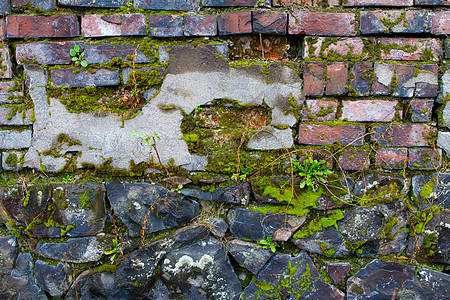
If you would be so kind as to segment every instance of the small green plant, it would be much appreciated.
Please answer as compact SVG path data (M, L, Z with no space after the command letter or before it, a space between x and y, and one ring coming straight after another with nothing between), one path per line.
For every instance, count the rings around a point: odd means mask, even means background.
M141 143L153 148L156 141L155 139L161 140L160 139L160 138L156 133L155 131L153 135L144 134L140 134L135 131L134 130L131 134L132 136L136 136L140 138L141 139Z
M176 188L172 188L171 191L172 192L176 192L180 194L183 187L182 183L181 185L180 183Z
M270 248L270 249L274 254L276 251L276 247L280 246L275 242L273 242L270 236L266 236L268 237L259 241L258 242L259 245L264 248Z
M133 97L137 96L140 92L142 90L138 89L134 89L130 91L131 97Z
M113 245L112 249L108 251L105 252L105 255L112 255L110 259L111 261L112 262L113 262L115 258L118 251L118 244L117 239L113 239L112 241Z
M85 52L81 50L79 46L77 45L75 45L73 49L70 49L70 54L72 58L72 60L75 64L76 66L80 65L83 67L87 67L88 65L88 64L85 58Z
M247 169L244 168L244 171L243 169L242 174L236 173L234 173L231 177L232 180L239 181L239 180L241 181L245 181L247 178L248 173Z
M327 169L329 163L324 160L313 160L312 158L308 158L303 161L303 166L297 159L292 159L292 163L295 169L294 173L299 176L304 178L303 179L300 185L300 188L304 188L305 186L310 187L315 191L317 190L319 183L326 183L326 176L331 175L332 171Z
M71 175L67 175L66 177L62 179L62 182L65 184L71 183L73 180L73 179Z

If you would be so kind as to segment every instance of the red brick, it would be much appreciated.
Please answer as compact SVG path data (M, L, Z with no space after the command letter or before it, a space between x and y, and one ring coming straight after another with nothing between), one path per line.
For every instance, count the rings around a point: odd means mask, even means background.
M311 121L313 120L318 121L334 121L338 104L339 103L335 101L317 100L306 100L305 105L301 113L301 121Z
M7 38L23 38L46 37L50 37L54 38L59 37L74 37L79 36L79 24L76 15L69 15L36 16L32 15L20 15L8 16L6 21L7 27Z
M351 70L351 75L350 86L351 90L349 91L349 95L356 96L365 96L369 95L370 89L370 82L372 71L372 62L358 62L354 64Z
M184 10L197 10L199 6L199 0L163 0L165 1L159 0L133 0L133 6L137 8L152 10L167 10L171 11Z
M430 60L439 61L443 54L443 50L439 39L425 38L427 39L411 38L379 38L379 48L381 48L381 59L404 60ZM382 46L387 46L391 49L385 51Z
M396 107L399 101L379 100L369 100L347 101L343 101L342 115L341 119L349 121L372 122L390 122L395 117L396 113ZM398 111L397 117L402 117L402 111Z
M413 6L413 0L346 0L348 1L343 1L343 5L344 7L349 6Z
M55 5L56 0L11 0L11 5L13 8L21 6L26 5L29 3L34 7L40 8L43 12L51 12L55 10ZM62 4L60 0L60 4Z
M377 126L373 128L374 133L371 137L372 140L378 142L381 146L396 147L404 147L427 146L430 142L430 137L436 133L436 128L426 124L404 124L402 125L397 125Z
M332 60L336 60L336 58L340 58L347 59L356 57L360 60L364 60L370 57L369 50L365 43L372 43L372 40L357 38L342 38L320 37L306 37L304 41L304 58L320 58L325 59L332 58Z
M434 104L434 100L411 100L410 107L411 105L412 121L413 122L427 122L431 121L431 119L432 109Z
M368 153L364 150L351 149L348 149L344 150L339 158L339 167L344 170L356 171L357 170L365 170L369 167L370 163L370 161Z
M440 148L435 150L431 149L409 149L409 157L408 168L411 169L430 170L439 168L441 165L442 152Z
M146 26L146 18L144 14L117 14L115 15L85 15L82 17L81 28L81 34L87 37L118 36L147 35Z
M180 15L151 15L148 17L149 23L149 34L154 37L179 37L183 36L183 17Z
M319 96L323 95L324 91L325 77L324 73L325 69L323 63L319 62L305 62L303 70L304 86L304 94L307 96Z
M340 6L340 4L339 0L324 0L326 1L318 0L273 0L272 3L273 6L285 6L300 5L306 7L318 7L323 8L321 7L326 6L333 7Z
M0 82L0 104L7 104L12 103L13 100L7 98L13 97L17 97L22 96L23 98L23 91L13 91L11 90L15 88L15 82L13 81L10 81L6 82Z
M356 25L355 14L351 13L335 13L319 12L295 11L289 15L289 27L288 34L295 34L319 35L332 36L352 36L356 35Z
M282 34L282 35L286 34L287 24L287 14L283 12L274 11L270 10L257 10L253 12L253 31L259 33L265 33Z
M126 0L97 0L93 1L79 0L58 0L58 5L69 6L91 7L100 8L119 8L120 6L124 6L126 5L128 1ZM136 0L135 3L139 1L137 0Z
M0 69L0 78L3 79L7 79L12 78L12 69L11 71L12 64L10 58L9 50L8 47L3 47L5 48L0 49L0 58L2 59L1 64L2 69Z
M394 64L387 64L383 63L375 62L374 67L374 81L372 85L371 91L371 95L390 95L391 83L395 73L396 68Z
M232 45L230 46L229 51L230 58L251 58L262 59L264 53L264 59L275 60L287 59L286 49L287 45L287 40L286 36L262 36L262 49L261 46L261 40L259 36L253 35L249 36L247 35L241 36L238 35L229 37Z
M217 20L216 22L217 16L215 15L184 15L184 36L213 36L217 35Z
M433 12L432 19L432 28L431 33L436 34L443 35L443 34L447 35L450 34L450 12L448 11L443 11L439 12Z
M346 87L348 80L348 65L343 62L336 62L328 65L327 68L327 73L328 79L327 77L326 94L329 95L341 95L347 93Z
M322 145L331 144L335 142L338 142L343 145L347 145L350 144L356 146L362 146L364 137L365 131L364 127L359 125L339 125L333 126L318 124L300 124L298 136L299 136L299 144Z
M252 33L252 27L251 12L245 11L243 12L233 12L220 14L218 18L218 27L219 35L241 34L248 33Z
M427 11L407 11L397 10L393 11L362 11L360 15L360 29L362 34L403 33L427 33L431 32L431 14ZM385 25L389 22L389 26Z
M257 6L258 2L258 0L203 0L201 4L205 7L221 7L238 6L242 6L253 7Z
M376 156L376 164L385 167L392 169L403 169L407 163L408 159L408 152L407 148L402 148L388 149L384 148L378 150Z
M82 69L79 73L75 74L73 73L73 69L56 69L51 71L51 77L52 85L58 87L75 87L98 86L111 86L119 84L119 75L117 71L115 71L104 69L97 69L95 73L91 73L87 70Z

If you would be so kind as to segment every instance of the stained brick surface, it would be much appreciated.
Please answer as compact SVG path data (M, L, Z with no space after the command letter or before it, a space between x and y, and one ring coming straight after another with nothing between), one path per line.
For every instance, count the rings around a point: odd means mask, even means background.
M349 94L353 96L364 96L369 95L370 91L370 82L372 71L372 66L373 66L371 62L358 62L353 65L351 72L350 89Z
M386 148L382 148L377 151L376 156L376 164L388 169L402 169L407 167L408 157L408 148L396 148L392 149Z
M325 68L322 62L305 62L303 71L304 83L304 91L305 95L316 96L322 95L324 93L325 79Z
M56 69L51 71L51 81L53 86L58 87L75 87L98 86L111 86L119 84L119 75L117 71L115 71L104 69L99 69L93 74L88 71L83 69L78 73L74 75L73 69Z
M147 35L146 26L146 17L142 14L118 14L116 15L85 15L82 17L81 28L81 33L86 37L118 36L122 35L126 36L137 35Z
M253 12L253 31L259 33L265 33L282 34L282 35L286 34L287 26L287 14L283 12L280 12L268 10L258 10Z
M179 37L183 36L183 17L180 15L150 15L148 19L149 23L149 34L154 37Z
M184 36L213 36L217 35L217 21L216 23L217 15L184 15Z
M14 97L23 96L23 92L21 91L12 91L15 87L15 82L13 81L8 81L4 82L0 82L0 104L7 104L12 102L12 99L7 98L10 96Z
M128 1L126 0L98 0L94 1L78 0L58 0L58 4L60 5L69 6L92 7L111 8L117 8L121 6L125 6L126 5Z
M273 6L285 6L300 5L306 7L321 7L321 8L325 6L334 7L339 6L340 4L339 0L324 0L326 1L318 0L273 0L272 3Z
M33 7L37 7L41 9L42 9L43 12L51 12L55 10L55 8L56 0L11 0L11 4L12 8L17 7L24 5L26 5L30 2ZM61 0L60 3L62 2Z
M362 11L360 15L360 29L362 34L401 33L427 33L431 32L432 25L430 12L426 11L405 11L397 10L393 11Z
M348 79L348 64L341 62L336 62L328 65L327 68L327 73L328 79L327 77L326 94L329 95L341 95L347 93L346 87Z
M391 83L394 77L396 68L394 64L390 64L375 62L374 67L374 78L373 83L371 89L371 95L390 95Z
M236 58L254 58L262 59L264 54L264 59L277 60L284 59L288 58L286 50L288 44L286 36L261 36L261 37L254 35L234 35L229 38L232 44L230 45L229 52L229 57L233 59Z
M163 1L159 0L134 0L133 5L138 8L152 10L196 10L199 5L199 0L167 0Z
M343 6L412 6L413 4L413 0L349 0L343 2Z
M11 5L9 0L4 0L6 1L0 1L0 14L2 15L11 13Z
M431 149L409 149L409 159L408 168L413 169L427 170L436 169L441 166L441 162L442 152L440 148L435 150Z
M356 25L355 14L351 13L326 13L302 11L294 11L289 16L289 25L288 34L295 34L319 35L330 36L351 36L356 35Z
M219 34L224 35L236 34L251 33L252 31L252 19L251 12L233 12L229 13L224 13L219 15L218 20L218 28Z
M432 107L433 109L434 100L411 100L410 107L411 105L412 122L427 122L431 121Z
M427 146L429 143L432 135L436 132L436 128L426 124L415 124L411 125L407 124L401 125L395 125L377 126L373 128L374 133L371 137L372 140L378 142L381 146L396 147L416 147Z
M347 150L344 150L339 158L339 167L343 169L344 170L363 170L367 169L370 165L370 161L369 156L366 150L349 149L345 149Z
M381 49L381 59L404 60L430 60L437 61L441 59L443 52L441 45L440 40L431 38L424 39L412 38L379 38L379 46Z
M318 100L306 100L304 107L301 113L301 121L310 121L314 120L319 121L333 121L335 118L338 102L334 101Z
M432 28L431 32L434 34L450 34L450 12L448 11L444 11L440 12L435 12L433 13L432 22Z
M304 41L304 58L321 58L326 59L330 58L334 60L337 59L346 59L357 58L360 60L364 60L372 56L366 44L373 44L372 40L357 38L342 38L320 37L307 37Z
M316 124L300 124L299 129L298 138L298 142L301 144L320 145L333 144L334 142L338 142L343 145L347 145L350 144L355 146L359 146L363 145L364 130L364 126L354 125L337 125L333 127L328 125Z
M203 0L202 5L206 7L220 7L239 6L248 6L253 7L251 6L256 6L258 2L257 0Z
M79 35L79 24L76 15L61 15L43 16L21 15L16 15L12 16L8 16L6 21L7 27L7 38L20 38L43 37L75 37Z
M392 121L396 114L396 108L398 101L367 100L366 100L359 100L355 101L343 101L342 116L341 118L349 121L372 122L387 122ZM397 115L401 118L403 113L400 110Z

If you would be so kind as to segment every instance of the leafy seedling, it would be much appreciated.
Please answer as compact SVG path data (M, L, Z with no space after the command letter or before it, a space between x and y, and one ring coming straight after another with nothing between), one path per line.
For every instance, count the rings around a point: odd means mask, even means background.
M118 243L116 239L113 239L112 242L113 242L113 246L111 250L105 252L105 255L109 255L113 254L112 255L110 259L112 263L113 262L116 256L118 249Z
M324 160L313 160L312 158L308 158L303 161L303 165L298 161L292 158L292 163L295 168L295 172L298 176L303 177L303 179L300 185L300 188L304 188L305 186L310 187L315 191L316 191L320 183L326 183L326 177L332 173L332 171L327 169L330 164Z
M75 64L76 66L80 65L83 67L87 67L88 65L87 61L85 59L85 52L81 50L79 46L77 45L75 45L73 49L70 49L70 54L72 58L72 60Z
M273 242L270 236L266 236L268 237L259 241L258 242L259 245L264 248L270 248L270 249L274 254L276 251L276 247L280 246L275 242Z

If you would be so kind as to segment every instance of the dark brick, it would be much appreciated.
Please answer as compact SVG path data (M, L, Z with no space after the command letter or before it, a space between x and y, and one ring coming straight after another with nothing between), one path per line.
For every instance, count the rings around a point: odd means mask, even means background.
M393 94L392 95L396 97L413 97L414 95L415 85L408 85L407 82L411 82L414 76L415 69L415 65L402 65L398 64L396 69L397 79L397 85Z
M429 170L438 168L441 166L442 150L440 149L432 150L434 149L409 149L409 157L408 168L411 169Z
M432 97L436 97L438 94L438 74L439 66L436 64L427 64L418 67L419 73L416 69L417 76L415 78L415 96L423 98Z
M0 78L4 79L8 79L12 78L12 69L11 71L12 64L10 58L9 50L8 47L2 47L4 48L0 49L0 58L2 59L1 64L0 74Z
M219 35L241 34L246 33L251 33L252 31L251 12L246 11L244 12L233 12L220 14L218 18L218 27Z
M343 62L336 62L328 65L327 68L327 73L328 79L327 77L326 94L329 95L341 95L347 93L346 87L348 80L348 65Z
M12 99L8 99L9 96L16 97L23 96L23 91L13 91L11 90L15 88L15 82L13 81L10 81L6 82L0 82L0 104L7 104L12 103Z
M304 58L317 58L333 60L342 58L345 59L357 58L359 60L364 60L370 57L370 48L365 44L373 44L372 40L357 38L341 38L319 37L306 37L304 40Z
M450 0L415 0L415 4L418 5L436 6L438 6L442 5L446 6L450 5Z
M32 110L24 111L24 116L22 116L22 113L11 114L11 109L12 111L13 107L0 107L0 125L29 125L33 123L30 121L30 117L32 113Z
M258 2L258 0L202 0L202 5L206 7L221 7L238 6L242 6L253 7L257 6Z
M350 0L342 2L344 7L353 6L413 6L413 0Z
M303 70L304 86L304 94L307 96L319 96L323 95L324 91L325 79L325 68L322 62L305 62Z
M339 103L335 101L317 100L306 100L305 105L301 113L301 121L334 121L338 104Z
M343 145L347 145L350 144L356 146L362 146L363 144L364 135L365 131L363 126L355 125L340 125L332 126L317 124L300 124L298 134L299 138L298 140L300 144L321 145L331 144L335 142L338 142Z
M217 35L217 26L216 15L184 15L184 36L213 36Z
M299 5L309 7L316 7L323 8L325 6L331 7L335 7L340 6L340 4L339 0L324 0L326 1L320 0L272 0L272 5L275 6L286 6Z
M380 38L379 42L381 50L381 59L392 60L428 60L439 61L443 55L443 51L441 45L440 40L431 38L424 39L414 38Z
M433 12L432 19L432 28L431 33L436 34L442 35L446 35L450 34L450 12L448 11L442 11L440 12Z
M58 5L69 6L91 7L102 8L119 8L120 6L124 6L126 5L128 1L126 0L58 0Z
M379 143L380 145L390 147L406 147L427 146L430 142L430 137L435 134L436 128L426 124L415 124L411 125L403 124L404 125L399 125L377 126L373 128L374 134L372 134L371 139Z
M73 72L74 69L56 69L51 71L51 75L52 85L58 87L75 87L98 86L111 86L119 84L119 75L117 71L113 71L105 69L99 69L93 74L86 70L82 69L79 73L75 74Z
M444 43L445 47L445 56L447 59L450 58L450 39L446 39Z
M6 21L7 27L7 38L22 38L45 37L50 37L54 38L59 37L74 37L79 36L79 23L76 15L60 15L44 16L22 15L16 15L12 16L8 16Z
M362 11L360 15L360 29L362 34L398 33L427 33L431 32L432 25L431 22L431 14L427 11L406 11L396 10L394 11Z
M408 152L407 148L402 148L388 149L384 148L378 150L376 156L376 164L386 168L393 169L402 169L406 166L408 159Z
M11 4L12 8L13 8L21 6L26 5L30 2L33 7L37 7L41 9L42 9L43 12L51 12L55 10L55 8L56 0L11 0Z
M163 0L165 1L159 0L134 0L134 7L151 10L186 10L184 11L194 10L198 9L199 5L199 0Z
M3 0L5 1L0 1L0 13L1 15L10 14L11 12L11 7L10 0Z
M169 46L158 46L159 60L162 63L168 63L170 58L169 51L172 53L177 53L177 55L172 55L172 58L175 59L179 56L183 56L182 53L188 53L193 50L191 45L173 45ZM205 49L213 53L223 56L226 61L228 50L228 44L201 44L196 46L203 51ZM186 65L192 64L192 57L188 56L179 60L181 61L184 59L190 61ZM189 72L189 68L185 67L183 72ZM211 72L216 69L212 66ZM201 61L193 60L196 62L200 62Z
M375 75L371 90L371 95L390 95L391 84L395 73L395 64L387 64L383 63L375 62L374 67L374 75Z
M19 131L7 131L3 130L5 131L0 131L0 149L21 149L28 148L31 146L31 142L32 134L31 130L26 130L18 132Z
M352 78L350 81L350 89L349 94L353 96L365 96L369 95L370 89L370 81L372 70L372 63L368 62L358 62L354 64L351 70Z
M81 28L81 34L87 37L119 36L147 35L146 26L146 18L144 14L118 14L116 15L85 15L82 17Z
M274 11L270 10L257 10L253 12L253 31L259 33L267 33L280 34L282 35L286 34L287 26L287 14L283 12Z
M289 25L288 34L295 34L319 35L332 36L352 36L356 35L356 25L355 14L351 13L337 13L319 12L295 11L289 15Z
M154 37L179 37L183 36L183 17L180 15L150 15L148 19L149 19L149 34Z
M227 38L231 41L232 45L230 45L230 58L247 58L262 59L264 54L264 59L275 60L279 60L288 58L288 54L286 50L288 44L286 36L262 36L262 48L261 45L261 40L259 36L253 35L247 35L241 36L238 35Z
M136 46L104 43L102 44L84 45L85 54L86 60L89 64L98 63L106 63L110 62L113 58L120 57L123 61L128 62L132 62L134 58L130 58L136 54L135 63L149 63L153 57L148 57L141 52L140 50L136 50Z
M344 150L339 158L339 167L344 170L353 170L351 171L360 170L365 170L369 167L370 163L370 161L368 153L364 150L351 149L347 149L345 150Z
M431 121L432 107L433 109L434 101L432 100L411 100L411 102L412 122L427 122Z
M348 121L371 122L390 122L395 117L396 113L396 107L399 101L379 100L369 100L347 101L344 100L343 103L342 114L341 118ZM398 111L398 117L402 118L402 111Z

